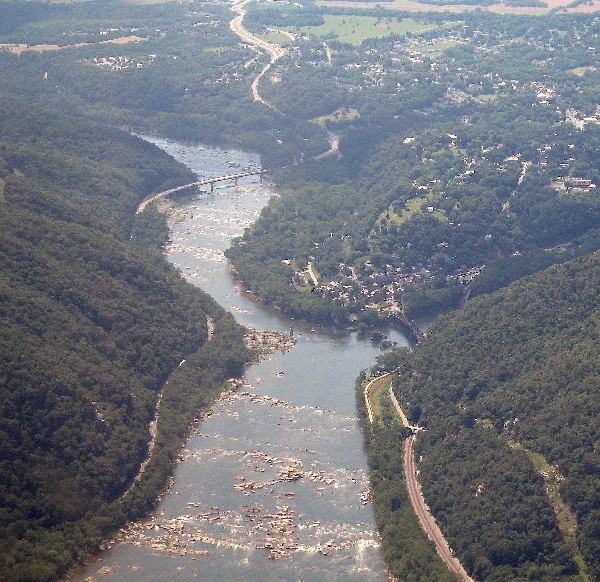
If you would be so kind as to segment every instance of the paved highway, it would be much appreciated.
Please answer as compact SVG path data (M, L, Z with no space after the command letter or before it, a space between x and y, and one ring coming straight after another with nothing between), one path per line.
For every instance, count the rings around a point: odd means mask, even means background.
M243 41L269 53L271 57L271 61L265 66L254 80L252 84L252 91L255 100L260 102L272 109L277 110L274 106L261 97L258 91L258 84L263 75L268 71L273 63L285 54L285 50L280 46L276 44L270 43L252 34L244 27L242 23L245 13L244 7L251 0L244 0L233 5L232 9L239 14L230 23L231 30L240 37Z

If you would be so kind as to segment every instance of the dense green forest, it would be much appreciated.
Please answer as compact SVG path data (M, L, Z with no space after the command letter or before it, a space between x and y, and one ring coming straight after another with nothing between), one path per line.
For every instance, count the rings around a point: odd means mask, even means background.
M240 374L248 357L239 326L212 299L184 282L179 273L165 264L160 248L165 238L165 220L154 211L147 211L134 220L136 206L144 197L170 183L190 180L189 171L149 144L127 134L53 109L14 103L2 95L0 135L0 277L1 281L0 420L0 578L7 581L49 580L59 576L119 526L149 509L167 484L173 463L193 417L218 394L227 378ZM147 452L150 425L160 390L162 394L156 442L151 462L137 485L123 498ZM214 339L207 343L207 315L215 321Z
M179 139L248 148L261 153L263 166L271 171L283 195L266 208L260 220L228 252L242 282L266 303L276 305L289 315L321 323L360 327L389 323L400 310L410 317L429 316L458 306L464 298L495 290L520 277L598 248L599 211L595 185L600 184L598 165L598 17L593 14L497 15L480 10L461 14L388 12L380 6L369 10L327 8L308 1L302 6L257 2L247 5L246 26L254 33L280 43L287 51L258 83L260 92L273 108L254 100L250 85L269 57L240 42L228 26L233 14L227 5L197 1L144 5L92 2L52 5L0 2L0 9L13 24L0 29L0 43L54 43L66 48L50 51L0 52L6 91L38 101L71 108L100 121ZM139 39L122 45L105 42L132 35ZM328 141L338 147L327 156Z
M26 51L18 55L0 49L0 65L6 76L5 91L62 107L68 105L93 118L139 131L153 131L176 139L224 145L234 145L262 153L265 165L276 167L326 150L325 130L312 123L273 111L256 102L252 96L251 83L264 64L265 58L241 43L228 26L233 14L228 5L210 2L169 2L146 5L96 1L53 5L18 0L0 3L0 18L4 24L0 30L0 43L57 44L62 50ZM142 39L123 44L112 44L110 40L132 37Z
M597 290L600 274L600 257L597 252L520 280L501 291L469 301L462 311L439 318L428 331L426 340L412 353L404 353L393 388L412 421L429 429L419 434L415 453L421 482L428 505L464 566L476 580L599 580L598 494L600 490L598 366L597 326L600 309ZM387 476L387 465L379 460L397 458L403 451L402 429L389 422L390 428L379 428L367 440L372 441L371 466L374 491L392 484L378 482ZM400 486L394 498L375 497L377 511L393 524L399 509L407 504ZM382 532L392 552L407 542L390 528Z
M258 85L271 108L253 99L251 84L270 57L241 42L228 26L233 14L228 3L191 1L141 4L99 1L61 3L9 0L0 5L0 145L0 187L2 319L0 442L0 576L8 581L56 579L127 519L143 514L166 484L179 446L193 417L248 360L238 325L209 298L186 285L159 253L167 231L164 219L151 208L135 218L137 204L152 193L191 181L191 173L129 133L152 132L179 140L245 148L258 152L281 191L228 254L247 289L289 314L321 323L361 328L389 324L399 312L418 318L453 309L470 296L463 313L441 319L401 373L395 387L414 420L431 429L419 438L423 486L431 506L457 554L477 580L587 579L599 576L594 320L597 255L600 237L599 18L596 14L497 15L481 10L459 14L328 8L310 1L298 4L254 2L247 5L246 27L287 49ZM388 403L384 403L384 423L368 435L377 517L390 567L400 578L449 579L420 532L407 502L401 470L402 435ZM153 458L137 485L123 497L147 451L149 425L161 389L160 419ZM489 296L514 281L560 263L542 274ZM215 321L215 336L206 343L206 316ZM396 355L382 357L379 369L392 369ZM550 496L549 473L556 475L558 494ZM39 44L53 44L57 50L32 50Z

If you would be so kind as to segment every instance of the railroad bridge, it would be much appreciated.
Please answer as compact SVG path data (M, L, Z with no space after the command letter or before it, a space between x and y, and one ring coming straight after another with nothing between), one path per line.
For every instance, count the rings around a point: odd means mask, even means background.
M424 339L425 335L414 322L407 317L404 313L400 312L396 312L390 316L398 323L415 343L420 343Z
M236 186L238 185L238 179L247 176L257 175L262 176L267 170L251 170L245 172L204 179L199 181L187 184L166 190L155 195L141 203L137 209L136 214L140 213L145 209L147 205L155 201L160 198L179 192L192 187L199 187L210 185L211 193L214 191L214 184L218 182L232 180L234 181Z

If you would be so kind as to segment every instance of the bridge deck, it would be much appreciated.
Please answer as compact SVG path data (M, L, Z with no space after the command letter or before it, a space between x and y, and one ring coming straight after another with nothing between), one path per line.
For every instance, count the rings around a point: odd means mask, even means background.
M205 179L166 190L155 195L141 203L137 209L136 214L140 213L145 209L147 205L157 200L158 199L194 186L198 187L211 184L211 192L212 190L212 185L217 182L229 180L235 180L237 185L237 179L248 176L265 174L266 170L250 170L252 171L242 172L234 174Z

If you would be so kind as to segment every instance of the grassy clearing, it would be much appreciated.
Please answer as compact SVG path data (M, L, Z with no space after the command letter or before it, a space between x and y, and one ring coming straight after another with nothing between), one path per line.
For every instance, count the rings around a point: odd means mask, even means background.
M526 451L536 470L544 479L546 492L557 517L558 527L565 537L572 540L573 547L576 547L575 533L577 528L577 521L575 516L567 505L563 500L560 493L560 482L564 479L556 467L550 465L542 455L530 451ZM579 567L579 576L576 578L582 582L592 582L592 580L586 572L586 567L582 554L576 551L575 560Z
M576 518L562 499L559 490L560 483L563 478L555 467L549 464L543 456L537 453L527 451L528 455L532 462L537 472L541 474L544 479L547 494L557 515L559 528L566 536L574 536L577 525Z
M341 108L328 115L321 116L312 120L321 127L325 127L327 121L334 122L351 121L361 116L358 110L353 108Z
M454 40L447 40L443 41L435 42L422 46L417 46L411 47L411 50L428 56L438 56L442 55L444 51L455 46L459 44L459 42Z
M293 42L291 38L283 33L273 32L273 33L258 35L262 39L273 44L286 45Z
M582 67L578 67L567 71L567 73L569 73L582 77L587 73L596 71L596 67L592 66L584 66Z
M300 290L307 293L312 291L313 287L312 280L307 272L302 272L298 274L297 280L298 280L300 284Z
M432 211L424 211L422 206L428 202L428 198L424 197L419 197L410 199L400 214L396 213L392 205L378 217L376 225L377 223L380 227L385 221L389 225L394 225L399 226L411 219L414 215L426 212L444 223L447 219L445 212L439 209L435 209Z
M381 401L382 396L389 388L391 381L391 377L388 376L375 381L369 390L368 397L369 402L373 416L373 423L383 422L383 413Z
M593 73L596 69L596 67L589 66L587 67L576 67L575 69L571 69L566 72L568 73L572 73L573 75L577 75L578 77L582 77L587 73Z
M321 280L321 276L317 270L312 262L309 262L307 266L304 270L296 272L296 281L298 284L297 290L301 292L312 292L320 280ZM317 282L314 281L311 275L311 270Z
M593 582L593 580L586 572L586 566L583 557L580 553L577 553L574 559L577 564L579 568L579 580L582 582Z
M299 30L315 38L334 39L347 43L357 45L367 38L382 38L394 34L402 35L407 32L418 34L436 29L436 25L422 23L411 18L398 20L394 17L387 17L381 18L369 16L329 15L324 15L325 21L324 25L303 27Z
M564 478L559 472L557 468L549 464L543 455L527 450L521 443L511 442L508 444L513 448L519 450L524 450L527 454L537 472L543 477L547 496L556 514L558 526L564 536L572 541L573 547L576 547L575 533L577 528L577 521L575 516L563 500L560 493L560 483ZM575 579L581 582L592 582L592 580L586 572L586 566L582 555L576 550L575 560L579 567L579 574Z

